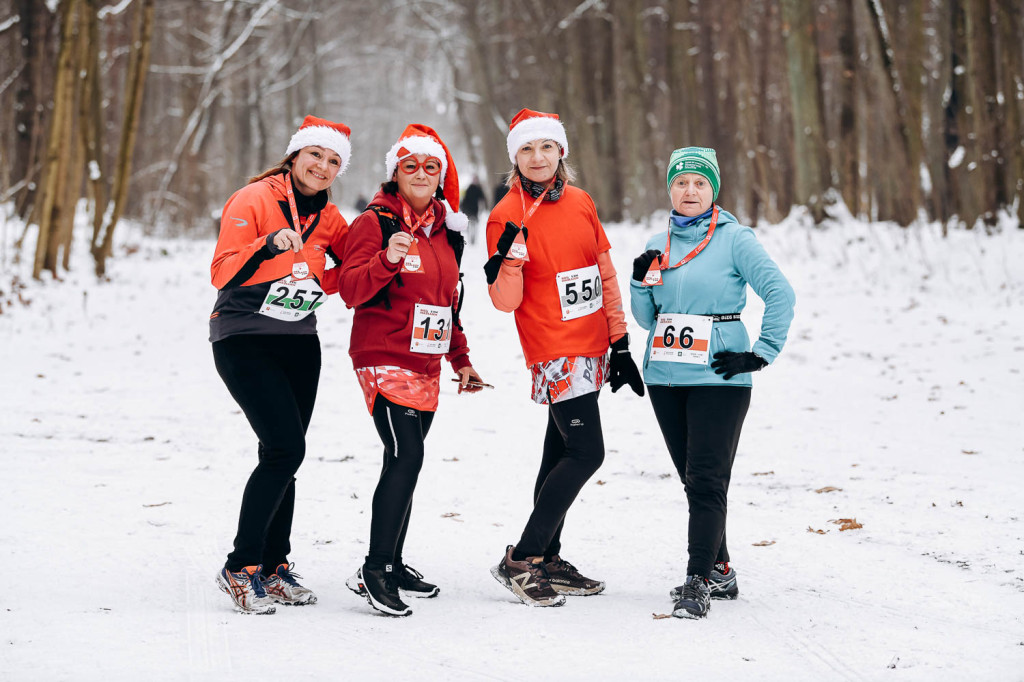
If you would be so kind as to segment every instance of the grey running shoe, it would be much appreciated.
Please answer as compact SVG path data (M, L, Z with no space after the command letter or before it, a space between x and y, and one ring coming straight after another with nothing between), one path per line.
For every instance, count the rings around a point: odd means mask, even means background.
M545 568L548 574L549 581L554 590L560 594L571 596L586 596L598 594L605 589L605 582L591 579L584 576L570 563L558 555L554 555L551 561L546 563Z
M695 575L689 575L682 587L682 593L673 610L672 615L679 618L697 619L705 617L710 609L710 592L707 581L703 576Z
M735 600L738 596L738 588L735 570L730 567L728 563L717 562L714 566L708 579L708 583L712 599L718 599ZM684 586L681 585L672 589L669 596L674 602L680 598Z
M565 602L565 596L556 592L549 581L542 557L531 557L523 561L513 561L512 556L514 547L509 545L502 560L490 570L492 575L526 605L536 607L562 606Z
M260 572L262 565L244 567L241 571L233 572L223 568L218 574L216 579L219 589L229 595L240 613L269 615L277 612L273 600L269 597L264 589Z
M278 603L286 605L301 605L314 604L318 601L316 595L309 589L301 585L297 581L301 576L292 572L295 563L280 564L277 568L275 573L265 579L264 588L271 599Z

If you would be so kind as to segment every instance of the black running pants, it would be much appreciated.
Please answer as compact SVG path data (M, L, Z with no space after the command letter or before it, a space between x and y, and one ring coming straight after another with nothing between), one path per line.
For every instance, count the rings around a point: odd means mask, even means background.
M226 568L237 572L244 566L263 564L265 572L273 572L277 565L287 562L295 497L295 474L303 460L305 452L305 437L315 402L321 366L320 344L317 335L233 335L212 344L215 366L232 396L241 408L259 441L257 466L252 472L244 490L233 551L227 556Z
M689 507L687 575L709 576L714 563L729 561L726 538L727 495L734 461L743 422L750 403L751 389L747 387L703 386L669 387L652 385L647 387L657 420L685 491Z
M534 492L534 508L512 557L516 560L543 555L547 560L561 552L560 538L566 514L583 486L600 467L604 458L604 443L598 403L599 391L550 405L541 464Z
M393 403L380 394L374 401L373 421L384 446L382 471L373 497L369 552L366 558L367 566L380 567L390 563L403 564L402 554L411 512L413 496L424 457L424 442L434 416L433 412L421 411Z

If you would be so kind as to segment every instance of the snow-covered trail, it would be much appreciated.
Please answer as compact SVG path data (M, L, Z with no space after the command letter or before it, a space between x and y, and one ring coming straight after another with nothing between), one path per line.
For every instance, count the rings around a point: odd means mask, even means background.
M487 570L517 537L528 512L546 412L532 403L512 318L491 309L484 290L480 244L467 250L465 319L475 366L497 390L461 397L446 387L430 438L406 552L407 560L443 589L438 599L415 601L411 618L391 619L375 615L343 585L365 554L369 501L378 474L380 448L346 356L351 315L336 298L319 313L325 366L306 460L300 471L292 559L321 602L260 618L236 615L212 581L232 538L242 487L255 459L254 437L214 371L204 323L215 295L207 280L212 243L142 241L140 252L114 260L111 284L97 285L83 262L65 284L33 287L30 305L0 314L0 445L5 469L0 554L11 587L0 596L0 680L350 679L505 680L541 675L548 679L668 679L709 672L719 679L1024 679L1024 507L1019 489L1024 476L1024 321L1024 234L953 233L944 243L931 226L909 230L849 223L833 230L811 230L794 223L758 231L798 291L797 317L779 362L758 375L730 490L729 540L742 594L736 602L715 602L706 622L653 618L672 609L666 592L684 577L686 503L647 401L621 391L601 397L608 457L567 518L564 554L585 572L607 580L607 593L551 609L527 609L496 583ZM609 228L622 290L648 228ZM743 319L756 331L760 304L753 296ZM833 520L855 517L864 528L841 532ZM635 357L644 334L633 327Z

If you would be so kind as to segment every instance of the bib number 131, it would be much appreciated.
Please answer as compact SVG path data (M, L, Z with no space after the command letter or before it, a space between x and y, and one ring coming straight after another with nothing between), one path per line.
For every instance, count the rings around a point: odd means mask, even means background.
M452 316L450 307L435 306L422 304L416 304L414 309L413 326L410 347L410 352L429 354L444 354L449 351L451 340L451 332Z
M556 283L558 288L561 311L561 320L566 321L589 315L601 309L603 305L603 293L599 267L595 265L570 271L561 272L556 275Z

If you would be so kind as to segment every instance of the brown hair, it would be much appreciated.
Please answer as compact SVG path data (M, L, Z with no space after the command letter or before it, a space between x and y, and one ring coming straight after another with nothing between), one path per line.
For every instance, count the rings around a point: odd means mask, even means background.
M247 184L253 183L274 175L290 172L292 168L292 163L301 150L297 150L284 158L277 164L265 170L259 174L250 178Z

